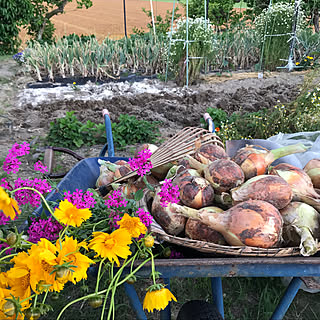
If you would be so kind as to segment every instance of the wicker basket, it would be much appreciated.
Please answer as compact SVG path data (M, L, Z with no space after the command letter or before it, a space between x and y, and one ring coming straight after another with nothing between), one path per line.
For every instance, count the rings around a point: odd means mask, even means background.
M183 238L167 234L157 222L153 221L150 230L159 242L163 242L163 241L177 245L193 249L194 250L205 253L210 254L228 255L235 256L262 257L283 257L296 256L301 255L299 247L271 248L266 249L264 248L251 247L247 246L242 247L238 246L226 246L197 240L193 240L188 238ZM320 251L320 243L317 250Z

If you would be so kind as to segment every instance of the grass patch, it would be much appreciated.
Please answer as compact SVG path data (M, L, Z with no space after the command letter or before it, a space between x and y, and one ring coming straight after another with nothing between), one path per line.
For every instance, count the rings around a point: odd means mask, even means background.
M0 62L6 61L7 60L11 60L12 58L12 56L10 55L0 55Z
M240 9L248 9L249 7L246 2L242 1L241 1L237 3L235 4L234 4L233 8Z

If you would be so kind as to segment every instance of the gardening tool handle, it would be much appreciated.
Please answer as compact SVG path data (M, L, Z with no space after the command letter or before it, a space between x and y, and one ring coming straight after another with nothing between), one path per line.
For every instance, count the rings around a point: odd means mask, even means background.
M105 126L106 132L107 141L108 157L114 157L115 155L113 142L112 129L110 115L109 111L107 109L103 109L102 112L104 119ZM100 154L106 151L106 145L105 145ZM104 155L105 154L101 155L104 156Z
M208 129L209 131L214 133L215 131L215 126L212 118L209 113L205 113L203 116L204 120L206 121L208 125Z
M49 172L45 174L46 177L51 178L60 178L64 177L67 173L68 172L52 174L54 167L54 151L56 151L66 153L72 156L78 160L80 160L84 159L84 158L73 151L69 149L61 147L54 147L50 146L45 149L44 156L44 165L47 166L48 171Z

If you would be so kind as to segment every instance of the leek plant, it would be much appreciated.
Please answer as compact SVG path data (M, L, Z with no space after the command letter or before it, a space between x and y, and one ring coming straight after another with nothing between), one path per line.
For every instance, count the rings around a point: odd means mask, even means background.
M165 42L163 38L154 36L150 34L146 34L140 37L136 36L132 38L118 40L112 40L107 38L100 44L94 37L85 42L74 39L71 41L67 39L60 39L54 44L42 44L35 42L31 43L24 56L26 69L38 78L39 82L45 77L52 81L57 77L94 77L98 79L105 77L115 78L119 76L122 70L126 69L129 72L145 74L149 75L152 74L161 73L165 70L166 56Z

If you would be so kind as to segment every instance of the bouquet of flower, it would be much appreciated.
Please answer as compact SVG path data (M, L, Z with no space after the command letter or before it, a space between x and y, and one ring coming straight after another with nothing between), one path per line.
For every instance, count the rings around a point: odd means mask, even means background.
M56 202L46 201L45 196L55 188L53 183L48 179L42 179L42 175L47 172L47 168L39 161L34 165L35 174L41 174L40 178L26 179L19 178L10 182L10 175L19 172L20 158L31 151L28 142L13 145L3 163L3 169L8 175L1 180L0 189L0 261L1 265L0 282L0 319L36 319L53 309L47 302L47 297L63 290L66 283L70 282L74 284L87 279L88 269L93 266L97 272L94 291L70 302L60 311L57 320L61 319L63 312L74 303L84 300L94 301L96 307L101 305L101 320L108 309L107 319L115 319L115 290L129 279L134 278L139 269L151 260L151 276L153 283L148 289L142 307L149 311L164 309L171 300L177 301L173 294L158 280L159 274L155 269L154 239L147 229L153 220L151 214L138 207L137 201L141 199L141 191L132 199L125 199L120 190L115 190L103 198L93 189L71 191L65 190L61 196L61 200ZM131 168L144 178L153 165L148 161L151 154L143 150L137 157L129 161ZM169 194L170 186L168 180L162 189L163 205L167 205L168 201L177 202L176 198ZM102 275L108 275L108 285L103 287L101 283ZM41 215L35 215L33 210L41 205L43 209ZM135 259L140 259L140 263L136 268L134 264ZM124 273L125 268L130 271Z

